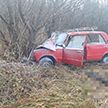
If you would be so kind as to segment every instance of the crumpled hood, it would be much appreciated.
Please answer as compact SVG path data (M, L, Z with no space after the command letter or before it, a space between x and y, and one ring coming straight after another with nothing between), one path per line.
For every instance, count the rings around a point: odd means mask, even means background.
M55 36L52 37L47 40L41 45L40 45L36 48L40 48L43 47L53 51L56 51L55 40Z

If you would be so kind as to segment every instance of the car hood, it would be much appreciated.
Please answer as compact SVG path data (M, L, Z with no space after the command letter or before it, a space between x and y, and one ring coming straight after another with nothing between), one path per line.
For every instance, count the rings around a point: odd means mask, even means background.
M46 48L53 51L56 51L55 40L54 36L53 38L51 38L47 40L42 44L37 47L38 48Z

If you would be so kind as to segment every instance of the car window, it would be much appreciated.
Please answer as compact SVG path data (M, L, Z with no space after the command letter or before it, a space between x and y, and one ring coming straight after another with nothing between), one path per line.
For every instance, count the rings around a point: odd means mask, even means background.
M100 34L91 34L87 36L87 44L105 44L105 42L103 38Z
M79 49L83 49L84 42L85 40L85 36L73 36L70 40L69 45L68 43L67 48L72 48Z
M64 42L67 36L67 34L66 33L62 33L57 36L56 37L56 45L63 45Z

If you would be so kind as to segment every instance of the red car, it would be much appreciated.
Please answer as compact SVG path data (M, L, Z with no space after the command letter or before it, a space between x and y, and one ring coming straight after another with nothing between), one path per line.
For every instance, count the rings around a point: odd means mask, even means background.
M37 47L37 49L33 51L32 55L34 56L36 62L37 62L42 65L46 65L58 63L67 64L71 64L77 66L82 66L84 63L92 61L101 61L105 63L108 63L108 36L105 32L99 31L86 31L82 30L84 31L72 31L60 32L62 33L57 32L53 33L49 39L41 45Z

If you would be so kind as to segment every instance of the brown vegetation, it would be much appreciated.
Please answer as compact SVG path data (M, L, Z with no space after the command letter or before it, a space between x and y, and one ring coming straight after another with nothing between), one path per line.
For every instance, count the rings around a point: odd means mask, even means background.
M104 85L100 84L94 80L89 79L83 72L86 69L79 69L71 67L63 66L57 66L50 68L43 68L36 65L31 65L27 66L23 64L19 63L6 63L5 61L1 61L0 66L0 103L2 108L107 108L106 105L108 104L107 95L108 97L107 92L108 90ZM88 68L89 72L92 68Z
M98 30L102 30L108 32L108 13L107 15L108 9L108 4L107 0L106 0L106 4L100 4L98 0L95 1L91 0L0 0L0 58L4 59L7 61L0 60L0 108L108 108L108 88L102 83L97 81L93 78L89 78L84 74L87 72L95 72L108 80L107 73L107 66L96 66L90 65L83 68L76 68L64 66L57 66L49 68L43 68L36 65L27 65L19 63L14 63L18 60L20 61L24 56L28 57L30 51L43 42L47 38L48 38L53 31L60 31L66 29L70 29L78 27L89 26L97 26Z

